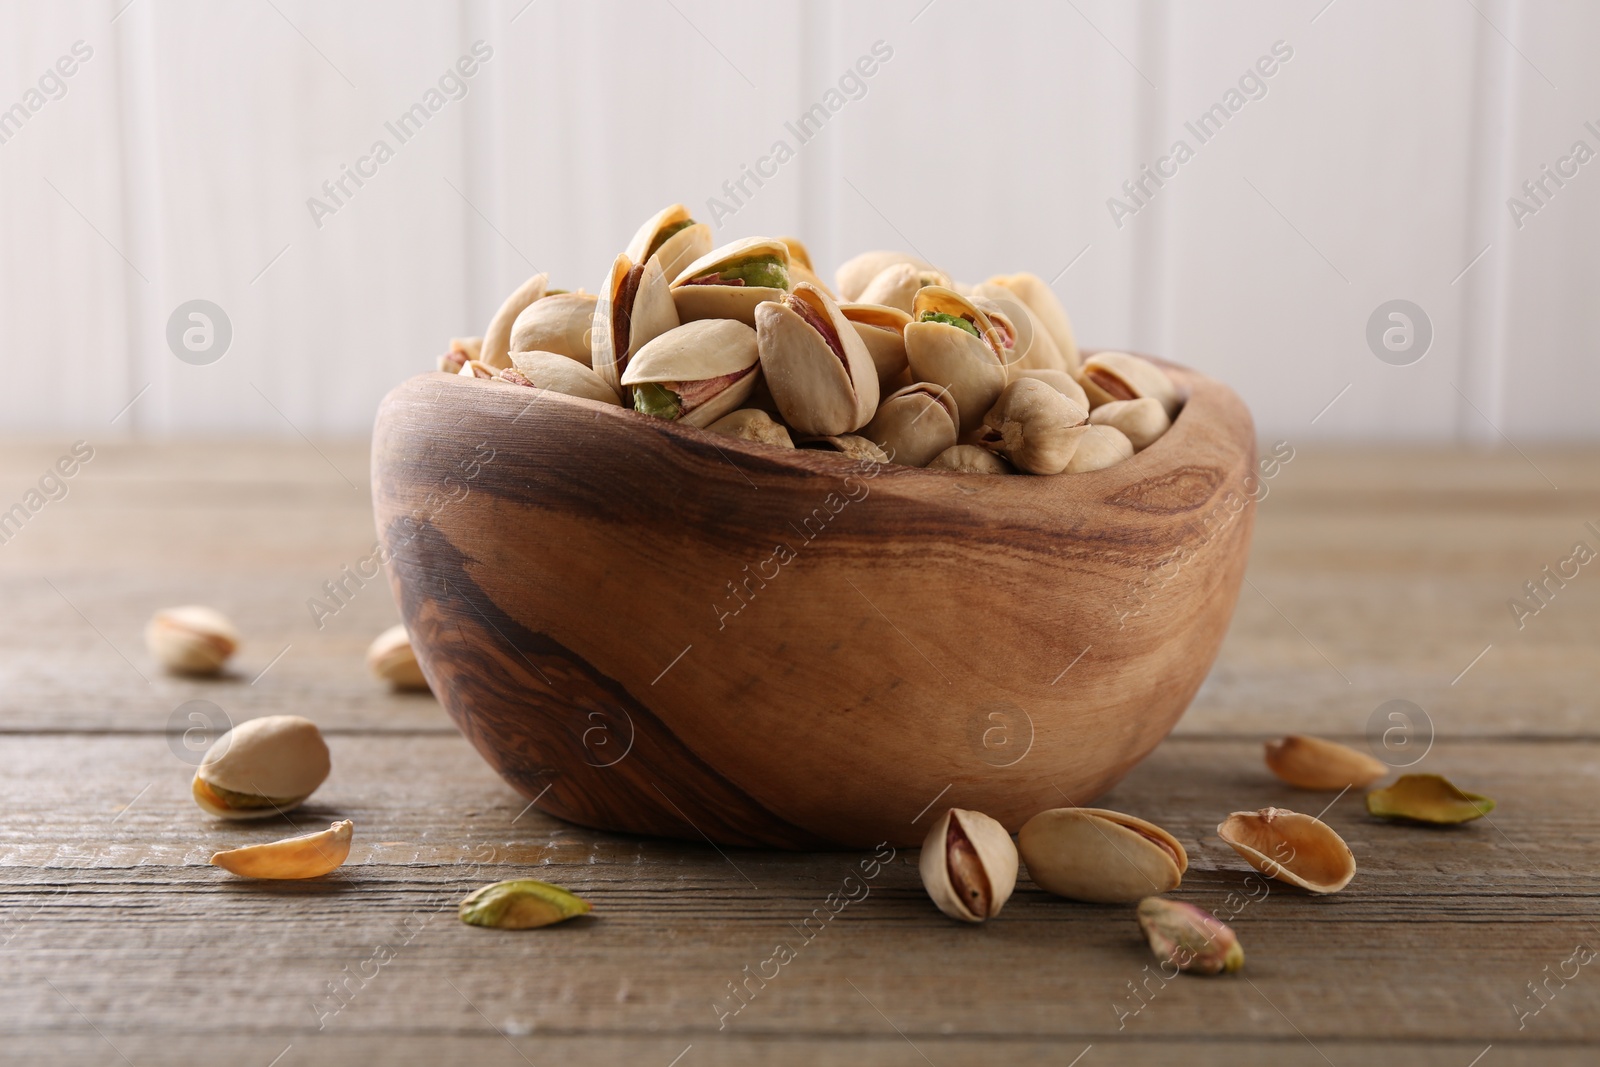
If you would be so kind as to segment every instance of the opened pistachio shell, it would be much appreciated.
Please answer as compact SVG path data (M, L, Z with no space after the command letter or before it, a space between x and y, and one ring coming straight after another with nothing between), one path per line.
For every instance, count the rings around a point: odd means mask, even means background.
M1164 829L1132 816L1108 810L1072 807L1047 810L1036 815L1023 826L1018 837L1019 850L1032 880L1047 891L1072 899L1100 903L1131 902L1178 887L1189 863L1183 845Z
M663 276L670 281L690 264L711 250L712 235L710 226L694 221L685 205L673 204L659 212L640 227L628 244L625 253L633 263L643 263L652 257L660 258Z
M198 604L158 610L146 626L145 637L147 647L153 657L171 672L204 675L216 673L234 653L240 642L240 635L231 622L218 611Z
M653 339L678 326L680 321L659 256L643 264L636 263L625 253L617 257L599 292L591 334L591 367L618 395L627 399L621 379L634 355Z
M1014 890L1018 867L1018 851L1006 829L994 819L979 812L950 808L934 823L922 845L919 867L926 891L941 912L952 918L973 924L998 915Z
M959 444L946 449L927 464L927 468L972 473L996 475L1015 474L1015 469L1002 458L979 446Z
M1041 369L1026 369L1018 370L1012 369L1011 378L1032 378L1046 383L1072 400L1085 410L1089 411L1089 401L1081 385L1065 371Z
M908 264L921 271L940 273L931 264L911 254L893 251L868 251L860 254L847 261L838 268L835 279L835 288L842 302L860 302L860 295L872 280L888 267L900 263Z
M905 327L904 334L909 367L914 381L936 383L950 390L961 414L963 435L973 432L981 423L985 414L995 403L1008 379L999 335L986 314L968 299L945 287L927 286L917 292L914 308L914 321Z
M266 879L302 879L318 877L329 873L343 864L349 856L353 832L353 822L344 820L332 823L328 830L267 843L218 852L211 856L209 863L243 877Z
M1169 418L1178 414L1179 398L1176 387L1167 374L1149 360L1124 352L1099 352L1085 360L1078 377L1093 407L1119 400L1130 400L1146 397L1154 398L1160 402Z
M810 437L802 438L797 443L800 448L821 451L837 452L857 460L878 463L890 463L890 457L875 443L861 436L849 434Z
M568 357L550 352L511 352L512 369L532 387L613 405L621 405L616 391L586 365Z
M249 819L269 817L299 806L326 778L331 766L328 748L315 724L300 716L274 715L245 721L219 737L197 769L191 790L198 805L211 814L227 819Z
M894 463L917 467L925 466L938 455L956 444L960 420L956 403L947 389L931 383L916 383L896 392L883 401L862 435L879 444Z
M557 353L589 366L592 358L592 330L598 298L591 294L570 292L548 295L528 306L517 318L511 331L510 353L540 351Z
M547 288L548 274L540 273L531 277L504 299L485 331L478 360L497 371L509 365L510 340L514 324L521 313L529 306L543 297Z
M983 417L984 430L978 443L1002 455L1019 469L1036 474L1056 474L1066 470L1084 437L1082 429L1088 414L1071 399L1045 383L1034 378L1020 378L1005 387L994 404Z
M734 319L707 319L689 322L660 335L635 354L622 378L622 384L633 392L635 409L702 428L741 407L751 394L759 375L756 331Z
M848 319L865 345L877 370L881 395L887 395L898 387L895 383L906 374L908 364L905 347L904 329L912 320L910 314L896 309L873 304L853 303L839 305L841 313Z
M763 303L756 310L757 337L764 379L786 423L800 434L835 435L859 429L871 419L879 402L878 372L862 340L834 301L814 286L800 282L792 294L780 294L780 299Z
M794 444L788 429L777 422L764 410L744 407L708 424L705 428L711 432L784 449L794 449Z
M1065 473L1081 473L1103 469L1133 457L1135 450L1126 436L1115 427L1087 424L1076 428L1078 442L1065 469Z
M972 286L972 298L990 314L992 319L998 314L1004 317L1014 334L1013 351L1009 364L1014 375L1018 370L1040 370L1068 374L1068 364L1051 334L1028 305L1007 288L991 281Z
M793 285L788 275L789 253L787 245L781 240L757 237L744 239L711 251L685 268L671 283L671 294L683 323L712 318L732 318L754 327L757 305L767 301L781 301ZM730 276L751 272L751 278Z
M1036 275L1026 272L992 277L988 281L1007 288L1026 304L1050 335L1064 362L1063 368L1070 373L1077 373L1081 363L1079 350L1068 315L1048 283Z
M1267 808L1256 812L1234 812L1218 827L1217 834L1256 869L1269 876L1319 894L1329 894L1344 888L1354 876L1356 864L1349 847L1333 829L1314 817L1280 808Z
M950 286L950 280L940 272L921 269L909 263L900 263L889 266L870 282L854 302L864 304L885 306L910 314L913 310L916 293L925 286Z
M1091 411L1089 420L1092 424L1113 427L1125 435L1136 451L1142 451L1165 433L1170 427L1172 422L1160 400L1153 397L1142 397L1131 400L1119 400L1102 404Z
M1475 820L1494 810L1497 802L1487 797L1463 791L1443 776L1430 774L1406 774L1388 787L1369 793L1366 798L1367 812L1378 817L1437 824L1455 824Z
M1389 769L1387 765L1367 754L1335 742L1303 735L1291 735L1265 743L1265 762L1277 777L1294 786L1311 790L1338 791L1352 787L1363 787L1385 776Z
M482 927L513 930L539 928L561 922L590 912L592 908L586 900L560 887L532 879L515 879L489 884L463 898L457 910L461 922Z
M1137 913L1140 926L1157 958L1176 967L1179 971L1207 975L1236 972L1243 967L1244 953L1236 934L1207 911L1187 903L1156 897L1150 897L1140 901Z
M404 625L400 624L383 631L370 645L367 654L367 665L374 676L399 690L427 690L429 686L423 674Z

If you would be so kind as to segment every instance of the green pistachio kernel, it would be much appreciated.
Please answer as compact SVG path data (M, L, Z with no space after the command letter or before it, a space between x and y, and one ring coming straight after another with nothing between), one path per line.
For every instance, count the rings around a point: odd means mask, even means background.
M459 918L466 924L497 929L529 929L555 924L591 911L591 905L585 900L559 887L531 879L515 879L495 883L476 890L461 901L458 910Z
M668 420L677 420L683 413L678 395L663 385L656 383L644 383L633 387L634 409L641 413Z
M935 322L953 326L963 330L975 337L979 336L976 326L970 321L962 317L940 312L924 311L921 316L919 321L926 322Z

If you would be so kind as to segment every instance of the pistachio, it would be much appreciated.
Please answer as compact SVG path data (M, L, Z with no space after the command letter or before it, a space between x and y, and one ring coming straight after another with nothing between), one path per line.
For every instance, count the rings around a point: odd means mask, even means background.
M1142 451L1166 432L1173 423L1161 402L1153 397L1141 397L1136 399L1111 401L1094 408L1090 413L1089 423L1115 428L1125 435L1136 451Z
M940 273L932 265L908 253L889 251L872 251L859 254L841 265L836 272L835 288L842 302L861 302L860 295L874 279L887 268L898 263L909 264L921 272Z
M1006 386L982 420L985 429L979 439L980 444L1003 455L1019 469L1036 474L1055 474L1066 470L1084 435L1074 429L1083 425L1089 414L1072 400L1038 379L1020 378Z
M452 338L449 349L445 354L439 357L437 369L442 372L454 374L459 372L462 365L469 360L477 359L481 351L483 339L479 336L470 338Z
M972 473L999 475L1016 473L1014 468L1002 458L979 446L959 444L946 449L927 464L927 468Z
M740 407L750 396L759 377L756 331L735 319L704 319L686 323L657 337L638 351L622 376L622 385L631 390L636 411L702 428Z
M462 922L481 927L516 930L544 927L591 912L591 906L587 901L559 887L531 879L516 879L495 883L476 890L461 901L457 912Z
M1129 815L1102 809L1070 807L1043 811L1024 824L1018 836L1019 851L1034 882L1051 893L1077 900L1099 903L1127 903L1177 888L1188 864L1186 851L1178 840L1160 827Z
M215 674L236 650L241 637L230 621L219 612L204 606L190 605L160 610L151 619L144 630L147 648L155 659L171 672L200 675Z
M1004 319L1013 332L1013 351L1009 364L1014 373L1019 370L1043 370L1070 376L1067 370L1068 364L1051 334L1033 310L1009 289L992 282L985 282L971 287L971 296L993 319L998 316Z
M975 924L998 915L1014 889L1018 868L1018 851L1007 830L997 821L979 812L950 808L934 824L922 845L919 867L925 889L940 911L952 918Z
M1074 428L1078 435L1078 442L1065 469L1066 473L1081 473L1103 469L1133 457L1135 450L1128 438L1119 430L1110 426L1088 424Z
M1022 272L1013 275L992 277L988 281L1008 289L1032 311L1051 338L1063 359L1063 369L1070 373L1077 373L1080 366L1080 355L1068 315L1048 283L1034 274Z
M633 358L647 343L681 324L677 308L671 296L659 256L637 264L625 252L617 257L599 292L591 334L591 368L625 401L630 399L621 381Z
M566 292L548 295L530 305L519 314L512 327L509 344L509 353L542 351L556 353L589 367L592 357L592 328L598 299L594 294Z
M793 284L789 275L789 249L782 241L768 238L748 238L711 251L689 265L672 281L670 289L680 320L685 323L709 318L732 318L754 327L756 310L762 302L782 300Z
M525 352L517 351L510 354L514 370L522 379L521 384L612 405L620 405L618 394L602 377L584 364L565 356L550 352Z
M301 804L326 778L331 767L327 746L315 724L297 715L275 715L245 721L221 736L198 767L191 788L198 806L214 816L229 819L260 819L285 812Z
M944 286L925 286L916 293L913 322L904 327L906 352L913 380L944 385L952 393L962 417L962 435L974 432L1007 383L1006 351L1000 332L985 313L969 299Z
M1256 812L1234 812L1217 828L1218 835L1256 869L1269 876L1319 894L1329 894L1344 888L1354 876L1356 864L1348 845L1333 829L1314 817L1280 808L1267 808Z
M1455 824L1471 821L1486 815L1496 807L1496 802L1487 797L1463 791L1443 776L1430 774L1406 774L1388 787L1367 794L1366 805L1369 813L1378 817L1436 824Z
M1210 975L1240 971L1244 962L1244 952L1234 932L1208 912L1193 905L1153 896L1140 901L1137 913L1140 926L1157 958L1176 967L1179 971Z
M427 690L429 685L421 670L404 624L397 624L381 633L370 645L367 654L367 665L374 676L399 690Z
M333 822L328 830L289 838L269 843L249 846L214 853L209 862L234 874L256 879L304 879L324 876L342 865L349 856L354 824L348 820Z
M1177 389L1163 370L1143 358L1123 352L1099 352L1084 362L1078 377L1094 407L1115 401L1152 397L1160 402L1169 418L1177 415L1179 400Z
M877 371L881 395L886 395L902 385L901 379L906 377L908 365L904 335L905 328L912 320L911 315L897 309L874 304L852 303L839 305L840 311L850 323L865 345Z
M1046 383L1075 402L1087 412L1090 407L1087 396L1082 386L1069 374L1062 370L1039 369L1014 369L1011 374L1011 379L1024 378L1032 378Z
M476 360L467 360L460 368L457 375L480 379L492 379L498 377L498 370L486 363Z
M529 306L545 295L548 279L548 274L540 273L531 277L508 296L497 311L485 331L479 354L474 358L496 371L510 365L508 358L512 329L519 315Z
M882 402L872 420L861 434L879 444L895 463L917 467L925 466L935 457L956 444L960 420L956 404L948 390L931 383L916 383L897 391Z
M887 267L877 275L855 299L855 303L885 306L908 314L912 313L916 293L925 286L933 285L949 287L951 283L947 277L938 271L921 268L909 263L897 263Z
M1283 738L1265 743L1265 761L1272 772L1285 782L1303 789L1337 791L1352 787L1363 787L1385 776L1389 769L1385 764L1369 755L1338 743L1304 735L1290 735Z
M653 258L659 258L663 276L669 280L675 278L684 268L710 251L712 235L709 225L696 222L683 204L673 204L659 212L641 226L628 245L626 253L632 263L642 264Z
M884 464L892 462L892 458L873 442L861 436L849 434L803 437L798 443L799 447L812 450L837 452L858 460Z
M880 399L877 369L862 340L833 300L815 286L800 282L792 292L762 304L755 309L759 353L765 380L786 423L800 434L834 435L860 429L872 418Z
M795 447L788 430L781 424L772 419L767 412L752 407L738 410L711 423L705 428L711 432L780 448L791 449Z
M789 251L789 271L791 282L795 284L804 282L813 286L825 293L831 298L835 298L833 292L815 272L808 250L802 241L794 237L779 238Z

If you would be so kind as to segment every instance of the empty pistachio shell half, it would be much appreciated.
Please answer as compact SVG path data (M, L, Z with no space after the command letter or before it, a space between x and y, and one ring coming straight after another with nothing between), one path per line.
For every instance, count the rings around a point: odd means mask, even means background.
M1116 428L1126 436L1136 451L1142 451L1165 433L1172 423L1160 401L1151 396L1132 400L1108 402L1093 409L1090 414L1090 423Z
M367 652L367 665L374 676L399 690L425 690L429 687L419 665L405 626L401 623L386 630L374 639Z
M900 379L906 375L908 364L905 347L904 329L912 320L911 315L897 309L872 304L852 303L839 305L840 311L851 324L865 345L878 373L881 394L886 395L894 391Z
M1050 335L1063 359L1063 368L1070 373L1077 373L1080 365L1080 353L1068 315L1048 283L1036 275L1026 272L992 277L988 281L1010 290L1032 311Z
M798 443L799 448L818 451L837 452L857 460L878 463L890 463L891 459L877 444L861 436L849 434L802 438Z
M635 354L622 377L622 385L631 391L635 411L702 428L741 407L751 395L759 376L756 332L735 319L704 319L686 323L658 336Z
M198 767L192 785L192 793L198 805L212 815L229 819L265 818L298 807L326 778L331 767L328 749L316 725L303 717L279 714L245 721L221 736Z
M628 399L621 381L634 355L652 340L678 326L681 320L667 285L667 279L659 256L638 264L625 253L618 255L600 289L591 330L591 367L619 396Z
M938 908L952 918L973 924L998 915L1014 889L1018 869L1018 850L1001 823L981 813L951 807L936 821L923 843L919 866L925 889Z
M1320 894L1337 892L1349 883L1357 869L1354 857L1346 843L1331 827L1311 816L1279 808L1267 808L1256 812L1234 812L1218 827L1217 834L1256 869L1269 876Z
M1019 851L1033 881L1047 891L1076 900L1100 903L1126 903L1176 888L1188 866L1186 851L1178 840L1160 827L1132 816L1108 810L1071 807L1043 811L1024 824L1018 836Z
M951 391L962 417L961 433L968 434L975 430L996 401L1007 382L1006 352L999 332L984 311L954 290L937 286L925 286L915 294L913 321L903 330L909 367L913 380L942 385Z
M349 856L354 824L348 820L333 822L328 830L294 837L269 843L218 852L211 856L209 863L244 877L263 879L302 879L322 876L341 866Z
M955 445L943 451L927 464L927 468L972 473L997 475L1014 474L1016 470L1007 462L986 449L972 445Z
M204 606L190 605L160 610L154 614L145 629L146 644L151 655L167 669L179 673L204 675L216 673L232 655L240 643L240 636L230 621L219 612Z
M1094 408L1114 401L1152 397L1160 402L1169 418L1177 415L1179 400L1176 388L1167 374L1154 364L1140 357L1124 352L1100 352L1088 358L1083 364L1078 376Z
M1019 469L1035 474L1056 474L1065 471L1085 436L1084 424L1089 413L1065 395L1038 379L1021 377L1006 386L982 420L984 429L978 443L1003 456Z
M689 265L672 280L671 292L680 320L686 323L703 319L732 318L754 327L757 305L767 301L781 301L793 284L789 276L789 249L781 240L757 237L744 239L711 251Z
M1443 776L1430 774L1407 774L1389 786L1369 793L1366 798L1367 812L1378 817L1438 824L1455 824L1474 820L1486 815L1496 807L1496 802L1487 797L1463 791Z
M484 333L480 352L475 358L496 371L510 365L508 358L513 327L517 319L527 307L543 297L547 288L548 274L540 273L531 277L509 295L496 312Z
M516 879L495 883L476 890L461 901L457 912L462 922L481 927L516 930L544 927L590 912L592 907L587 901L559 887L531 879Z
M1208 975L1238 971L1244 964L1244 952L1234 932L1205 910L1189 904L1157 897L1149 897L1140 901L1137 913L1139 923L1154 954L1164 962L1170 963L1180 971Z
M860 302L860 295L872 280L889 267L898 263L910 264L918 270L938 273L935 267L923 260L908 253L893 251L869 251L857 255L840 266L836 272L835 287L841 302Z
M502 372L501 377L519 384L612 405L621 405L618 393L604 379L585 364L566 356L551 352L537 351L529 352L515 351L510 354L514 372L522 380L518 381L507 372Z
M548 295L528 306L514 321L509 344L510 353L539 351L556 353L589 366L592 358L592 327L598 298L593 294L568 292Z
M1273 773L1285 782L1303 789L1337 791L1352 787L1363 787L1385 776L1389 769L1387 765L1369 755L1335 742L1303 735L1290 735L1283 738L1265 743L1265 761Z
M947 389L932 383L916 383L895 392L881 403L862 435L879 444L894 463L916 467L925 466L938 455L956 444L960 419L955 401Z
M663 276L669 280L676 278L684 268L710 251L712 238L711 229L708 225L696 222L683 204L673 204L659 212L640 227L626 248L626 254L633 263L644 263L653 258L660 258Z
M789 431L764 411L752 408L745 408L733 412L704 427L711 432L780 448L791 449L795 447Z
M1132 458L1135 453L1133 445L1121 431L1109 426L1087 424L1076 428L1079 440L1064 473L1082 473L1103 469Z
M754 309L762 372L775 402L786 423L800 434L835 435L860 429L872 418L879 402L879 385L876 366L857 332L832 299L812 285L803 283Z

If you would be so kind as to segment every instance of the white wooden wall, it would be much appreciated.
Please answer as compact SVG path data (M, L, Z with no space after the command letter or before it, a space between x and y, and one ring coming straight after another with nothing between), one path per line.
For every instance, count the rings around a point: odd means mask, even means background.
M479 333L503 293L535 269L591 290L641 218L675 199L710 217L707 201L783 138L797 153L718 229L719 240L756 233L801 234L825 269L861 248L913 246L964 280L1025 268L1055 281L1085 344L1159 352L1227 379L1249 400L1264 433L1292 437L1540 440L1596 436L1600 372L1600 160L1586 166L1517 227L1505 201L1582 139L1598 152L1600 5L1586 0L1246 0L1201 3L1058 0L1011 4L966 0L734 5L692 0L313 3L308 0L36 2L0 5L0 109L17 102L79 40L94 53L0 148L0 432L88 435L362 434L389 385L429 364L451 334ZM1113 224L1106 201L1169 145L1279 40L1294 56L1137 214ZM315 223L306 202L368 148L479 39L494 50L480 72L334 214ZM1393 297L1422 305L1436 333L1426 358L1405 368L1379 362L1364 340L1368 314ZM180 363L163 336L170 311L193 297L220 304L234 326L230 351L208 367ZM880 40L894 54L804 146L786 128Z

